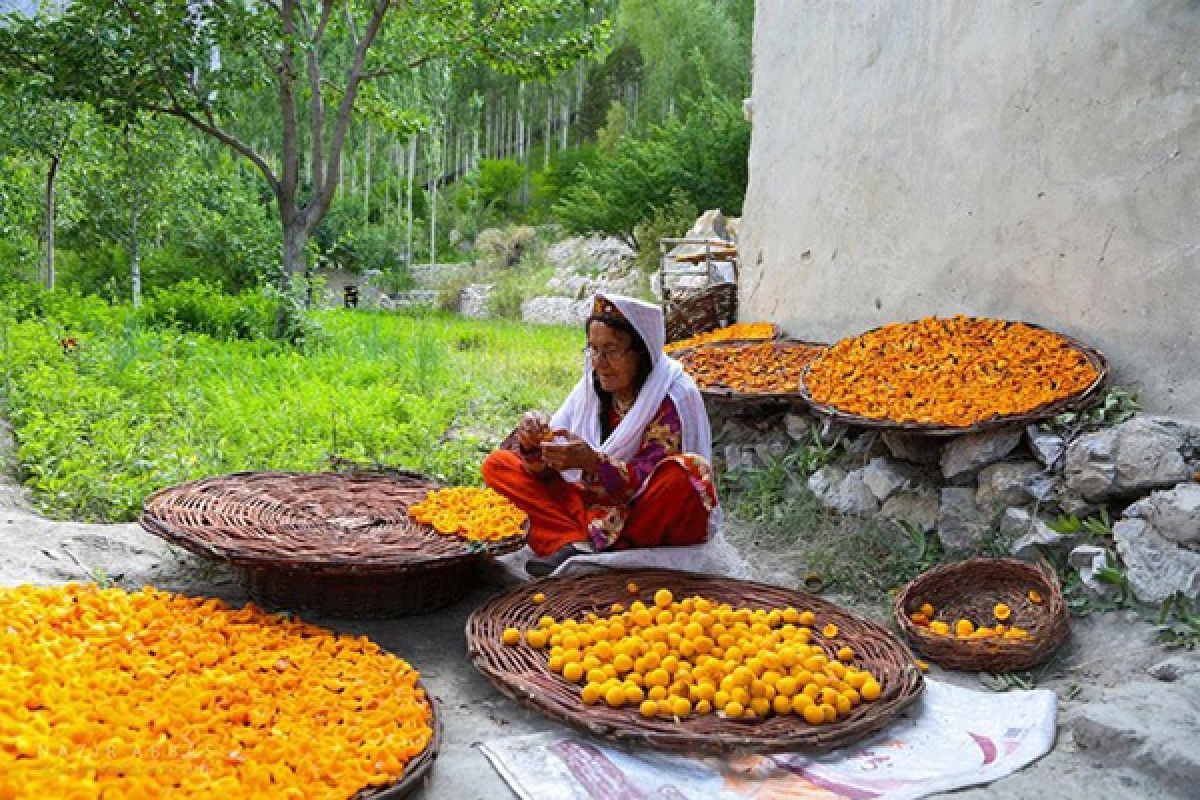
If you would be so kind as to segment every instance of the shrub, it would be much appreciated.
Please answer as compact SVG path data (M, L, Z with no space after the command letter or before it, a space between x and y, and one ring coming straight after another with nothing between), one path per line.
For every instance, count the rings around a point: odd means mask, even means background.
M148 325L159 328L173 328L186 333L201 333L221 340L242 339L249 340L267 338L271 335L279 305L259 290L248 290L236 295L225 294L218 286L191 279L169 288L153 291L141 310L142 320Z

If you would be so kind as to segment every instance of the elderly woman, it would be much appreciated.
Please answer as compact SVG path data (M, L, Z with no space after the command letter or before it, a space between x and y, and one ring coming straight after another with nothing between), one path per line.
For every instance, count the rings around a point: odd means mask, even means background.
M711 471L711 433L702 398L689 375L662 351L665 338L663 314L657 306L617 295L597 294L586 325L587 345L583 376L551 421L538 412L526 412L516 432L518 450L493 452L483 463L484 482L526 511L531 521L529 544L536 556L526 568L534 576L547 575L572 556L586 552L702 543L707 536L709 518L717 503Z

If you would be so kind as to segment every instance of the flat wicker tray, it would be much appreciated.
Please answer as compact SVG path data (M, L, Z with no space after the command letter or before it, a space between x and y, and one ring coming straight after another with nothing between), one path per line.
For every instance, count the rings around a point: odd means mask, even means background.
M618 570L581 577L548 578L525 584L493 598L473 613L467 623L468 652L475 666L505 695L554 719L623 744L648 746L665 750L725 754L744 752L826 751L842 747L874 733L918 699L925 685L907 647L882 627L810 595L788 589L733 579L666 570ZM847 719L830 725L812 726L799 717L769 717L759 720L730 720L714 715L684 719L644 718L635 710L583 705L576 686L548 670L546 651L501 645L500 636L505 627L531 628L542 615L577 618L589 612L606 613L613 602L627 602L630 597L626 585L632 579L642 587L641 595L650 597L657 588L670 588L678 598L695 594L741 606L768 608L791 605L816 612L819 623L833 622L839 627L838 646L849 645L857 652L859 661L879 678L883 691L879 700L859 705ZM546 595L545 603L535 606L529 598L538 590Z
M406 511L438 484L415 474L246 472L194 481L157 491L146 499L140 521L144 529L203 557L226 562L243 569L253 598L267 607L311 610L334 615L377 616L425 612L445 605L464 594L482 558L518 549L526 537L485 544L440 534L409 519Z
M1036 324L1021 322L1029 327L1054 333L1084 355L1097 371L1097 377L1088 387L1074 394L1019 414L999 416L963 427L957 427L940 424L900 422L843 412L832 406L815 401L810 395L806 383L808 373L815 360L805 368L799 384L799 392L803 399L815 412L847 425L934 436L958 436L1029 424L1069 411L1085 407L1093 401L1107 381L1109 373L1108 361L1100 352L1067 335L1052 331ZM860 336L880 329L876 327Z
M1057 577L1051 568L1014 559L977 558L940 566L920 575L901 590L894 600L893 613L898 626L917 650L939 665L949 669L1001 673L1028 669L1048 661L1070 634L1070 618ZM935 607L935 619L953 625L960 618L970 619L976 624L994 624L993 608L998 603L1005 603L1011 610L1010 625L1016 625L1028 631L1028 637L1021 639L964 639L936 634L912 621L909 614L927 602ZM1042 603L1034 603L1027 595L1031 589L1041 594Z
M396 800L407 796L428 782L430 771L439 754L443 734L441 717L436 701L422 682L418 681L418 686L425 690L425 695L431 707L431 725L433 736L422 752L408 764L402 776L393 784L375 789L362 790L353 796L352 800Z
M776 404L781 403L806 404L810 401L799 391L800 373L796 374L796 390L787 392L759 393L739 391L728 387L717 385L699 388L701 393L706 399L745 404ZM801 346L813 348L826 348L826 344L784 337L777 337L771 340L748 340L734 339L700 345L673 353L672 357L683 362L686 370L688 355L706 349L718 351L738 346L772 344L778 348L786 348L790 346Z

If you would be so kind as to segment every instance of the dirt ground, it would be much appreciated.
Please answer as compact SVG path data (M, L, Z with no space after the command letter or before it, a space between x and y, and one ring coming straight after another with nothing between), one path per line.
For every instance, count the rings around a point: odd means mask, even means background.
M1069 642L1049 665L1032 673L1037 686L1054 690L1059 696L1059 732L1053 752L1020 772L986 787L959 792L945 797L1010 799L1057 798L1102 799L1200 797L1200 657L1191 652L1173 655L1185 673L1194 668L1194 676L1169 684L1147 675L1147 669L1173 656L1154 640L1153 626L1134 611L1092 614L1076 620ZM419 798L474 798L496 800L514 796L475 745L497 737L559 729L556 724L509 701L493 689L467 661L463 629L470 611L503 586L494 574L465 599L446 609L417 618L365 621L312 618L314 622L342 631L363 633L413 663L439 703L445 738L429 784L412 796ZM91 525L47 520L33 512L20 488L0 479L0 586L29 582L48 584L103 577L132 589L150 582L165 589L220 596L237 603L246 597L236 577L170 548L135 525ZM763 581L795 586L804 568L791 550L743 526L732 529L731 536ZM933 666L930 677L982 690L978 675L945 672ZM881 620L886 603L866 604L832 598L866 615ZM1077 732L1087 732L1087 749L1077 742ZM1081 727L1078 719L1100 721Z

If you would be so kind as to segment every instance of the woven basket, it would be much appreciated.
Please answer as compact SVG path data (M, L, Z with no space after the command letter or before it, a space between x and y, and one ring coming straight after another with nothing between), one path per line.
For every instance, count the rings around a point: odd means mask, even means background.
M1085 407L1093 401L1106 383L1109 373L1108 361L1100 352L1067 335L1051 331L1063 339L1087 358L1097 372L1097 376L1091 384L1079 392L1019 414L998 416L963 427L955 427L941 424L904 422L858 415L841 411L835 407L815 401L808 391L806 381L813 362L806 367L800 381L799 391L805 401L815 412L847 425L934 436L956 436L1026 425L1069 411ZM1033 323L1020 323L1036 329L1049 330ZM877 328L860 335L873 332Z
M746 752L827 751L853 743L884 728L891 719L917 700L925 684L906 646L880 626L812 596L784 588L713 576L665 570L618 570L581 577L550 578L526 584L495 597L473 613L467 623L468 652L475 666L506 696L589 733L629 745L647 746L671 751L722 754ZM628 602L631 597L626 587L630 579L640 584L644 598L660 588L669 588L678 597L701 595L716 601L756 608L793 606L814 611L820 623L834 622L840 629L836 645L853 647L859 663L877 676L884 691L878 701L860 704L844 721L813 727L797 716L772 716L758 720L727 720L715 714L684 719L644 718L636 710L582 705L579 688L549 670L546 651L500 644L504 627L533 628L544 613L559 618L578 618L589 612L606 613L613 602ZM529 600L537 590L545 594L545 602L537 606Z
M696 290L675 289L670 291L666 298L665 331L667 343L676 341L731 325L737 320L738 295L736 283L723 283Z
M146 499L140 523L146 530L199 555L243 568L253 599L269 607L310 610L331 615L386 616L430 611L463 596L483 558L521 546L525 537L485 545L438 534L408 518L407 509L437 484L412 474L258 472L231 474L182 484L155 492Z
M436 701L419 680L417 686L425 690L425 695L431 707L431 726L433 735L423 751L415 758L408 763L402 776L393 784L379 788L363 790L355 794L351 800L397 800L406 796L427 783L430 771L440 751L442 736L442 724Z
M799 392L800 372L795 374L795 387L793 391L767 393L763 392L746 392L719 385L699 386L700 392L707 399L744 404L767 403L807 403L806 397ZM700 345L675 353L674 357L684 365L685 369L689 369L689 357L704 350L720 352L747 345L760 345L768 343L760 340L728 340ZM776 349L784 349L792 347L825 348L826 344L787 338L777 338L771 342Z
M1051 568L1014 559L977 558L937 567L919 576L903 588L895 598L893 611L897 624L916 649L940 666L950 669L999 673L1028 669L1048 661L1070 634L1070 618L1057 577ZM966 639L936 634L912 621L909 615L926 602L935 608L935 619L953 625L960 618L990 627L995 623L993 607L1002 602L1011 609L1011 617L1005 624L1022 627L1030 634L1024 639L1004 639L1000 638ZM1034 604L1028 596L1030 589L1039 592L1043 602Z

